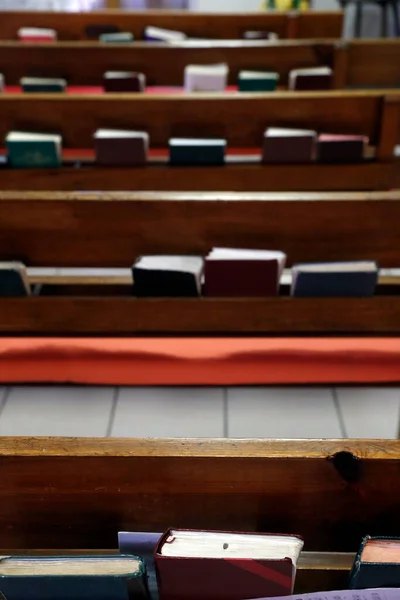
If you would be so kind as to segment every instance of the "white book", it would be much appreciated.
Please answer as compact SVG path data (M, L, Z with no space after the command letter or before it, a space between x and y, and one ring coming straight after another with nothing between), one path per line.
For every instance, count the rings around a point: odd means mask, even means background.
M199 531L171 530L160 548L160 554L164 556L190 558L234 558L268 560L282 560L290 558L295 567L304 544L303 540L299 537L288 535L252 534L227 532Z
M233 261L242 260L246 261L250 260L271 261L276 261L281 265L283 270L286 260L286 255L283 251L248 249L227 248L213 247L206 257L206 260L235 260Z
M111 79L130 78L136 76L141 79L144 80L144 73L125 71L108 71L104 73L104 77L107 79Z
M331 68L327 66L320 67L304 68L296 69L292 69L289 73L288 86L289 90L295 89L297 78L304 76L310 77L317 76L315 77L324 76L332 76L333 72Z
M378 272L378 267L376 261L350 261L348 262L338 262L316 263L307 263L294 265L292 268L292 277L296 276L299 272L306 273L336 273L359 272Z
M139 258L134 265L136 269L155 270L170 271L191 272L195 272L202 268L203 264L203 258L198 256L190 255L147 255Z
M224 63L209 65L186 65L184 73L184 86L186 92L224 92L227 84L229 69L228 65Z
M52 78L30 77L22 77L19 82L21 86L38 85L57 85L61 87L66 87L67 83L66 79L60 78Z
M169 146L178 146L182 147L193 146L193 147L204 146L226 147L227 143L227 140L223 139L209 138L211 139L203 138L171 138L169 141Z
M288 128L268 127L264 133L264 137L270 138L271 137L308 137L312 136L317 138L317 132L313 130L294 129Z
M238 78L242 80L246 80L261 79L270 80L272 79L277 81L279 78L279 74L275 72L255 71L241 70L238 75Z
M178 31L165 29L157 27L151 26L147 26L144 31L144 35L145 39L147 38L151 38L156 40L168 42L179 41L185 40L187 37L185 33Z
M19 38L45 38L51 40L57 40L57 34L56 30L47 28L26 27L22 27L18 30L17 34Z
M97 129L93 135L94 139L107 139L111 140L120 139L139 139L143 140L145 151L148 152L149 146L149 135L147 132L134 130L103 129L102 129Z
M3 92L4 90L5 84L5 80L4 75L0 73L0 92Z

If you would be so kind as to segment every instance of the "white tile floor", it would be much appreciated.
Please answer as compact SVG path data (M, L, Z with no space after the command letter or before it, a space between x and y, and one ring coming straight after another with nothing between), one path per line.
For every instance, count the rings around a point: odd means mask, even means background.
M0 435L124 436L131 437L268 437L297 438L320 437L397 438L399 426L400 388L392 388L266 387L208 388L182 387L178 388L126 387L18 386L0 388Z

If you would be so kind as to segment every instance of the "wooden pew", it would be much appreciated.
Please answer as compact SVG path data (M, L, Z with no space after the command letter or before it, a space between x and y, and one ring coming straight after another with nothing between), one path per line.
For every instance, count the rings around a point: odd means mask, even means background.
M279 86L286 86L290 69L328 65L334 69L334 88L339 89L347 87L398 87L400 83L400 41L396 39L380 40L327 41L321 40L286 40L275 42L222 41L204 42L184 42L168 46L139 42L128 45L107 45L96 42L60 42L56 44L21 44L17 42L0 42L0 69L8 85L16 85L22 76L63 76L71 86L101 86L104 72L110 70L135 70L146 74L148 85L162 85L182 86L184 69L187 64L201 64L227 62L230 68L229 84L236 84L238 72L242 69L274 70L280 73ZM83 52L85 60L81 60Z
M61 168L52 170L38 169L17 170L2 167L0 189L51 190L158 190L235 191L367 190L396 188L400 183L400 170L393 156L394 147L398 141L400 96L381 91L349 92L313 92L312 93L238 94L171 95L161 96L111 94L95 96L43 95L20 95L6 94L0 97L0 136L3 140L8 131L15 129L26 131L60 131L66 149L84 149L92 147L92 136L97 127L134 128L148 131L152 149L166 149L169 137L226 137L230 149L253 149L253 157L231 157L227 165L220 167L172 167L159 160L143 168L99 168L87 158L76 168L76 156ZM311 128L326 132L363 134L370 138L374 160L348 165L261 165L254 153L260 151L264 129L268 125Z
M398 507L400 500L400 442L396 440L317 440L115 439L1 437L0 444L2 475L0 482L0 515L2 554L27 554L68 553L68 547L76 553L97 552L102 548L116 551L118 530L163 531L170 527L291 533L301 534L305 540L305 551L301 557L296 578L296 593L346 588L350 569L363 534L396 536L400 534Z
M148 85L164 85L183 86L184 67L188 64L197 64L227 62L230 67L229 80L230 84L236 84L239 70L248 68L266 70L277 70L281 76L281 84L285 85L290 69L307 66L334 65L336 53L339 61L343 61L341 47L335 53L335 43L326 41L285 41L274 43L223 40L214 42L181 43L172 45L138 42L128 45L108 45L95 42L59 42L55 44L22 44L18 42L0 42L0 73L4 73L7 85L17 85L22 76L30 75L51 76L64 76L70 85L102 85L102 76L106 70L133 70L146 73Z
M400 192L365 194L195 194L59 193L55 194L11 192L0 194L0 260L21 260L30 267L129 267L139 254L165 253L204 254L213 246L230 246L283 249L288 255L288 266L300 261L377 259L383 269L400 267L399 241L400 235ZM392 335L400 333L400 299L398 288L390 278L379 286L377 295L372 298L338 299L291 299L284 288L279 298L135 299L132 295L132 283L127 279L107 286L105 278L92 282L61 275L52 280L48 278L41 296L19 299L0 299L0 333L4 335L174 335L190 334L201 335Z
M265 30L275 32L282 38L338 38L342 36L343 11L271 12L237 13L198 13L186 11L158 10L140 11L114 11L108 10L85 13L73 13L29 11L2 11L2 18L0 22L0 39L16 39L18 29L25 26L51 28L57 29L59 40L74 40L85 39L85 28L90 25L114 25L125 31L131 31L137 40L142 38L144 28L149 25L182 31L191 37L203 37L219 39L240 39L246 30Z

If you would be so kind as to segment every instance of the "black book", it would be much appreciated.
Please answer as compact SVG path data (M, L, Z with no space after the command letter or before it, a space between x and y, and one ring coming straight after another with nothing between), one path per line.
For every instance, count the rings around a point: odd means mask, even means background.
M134 295L141 297L195 297L200 295L204 263L203 257L198 256L176 255L151 255L139 257L135 262L132 268L133 272L134 286Z

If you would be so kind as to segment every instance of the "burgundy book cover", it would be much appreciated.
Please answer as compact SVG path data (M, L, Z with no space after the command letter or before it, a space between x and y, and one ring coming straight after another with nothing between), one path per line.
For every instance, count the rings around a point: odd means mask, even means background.
M279 287L278 280L279 265L277 260L209 260L205 259L204 296L234 297L250 297L277 296Z
M318 138L317 147L317 159L321 162L361 162L364 158L365 147L368 141L368 140L365 136L350 135L320 134Z
M108 166L145 166L147 159L145 145L142 138L116 138L112 139L94 139L96 161L99 165Z
M290 559L276 560L263 560L227 558L184 558L165 556L159 553L165 539L169 534L169 530L160 540L155 550L155 562L160 600L245 600L255 598L283 596L291 594L293 590L295 574L295 569Z
M299 91L327 90L330 90L332 87L332 83L333 79L332 75L326 74L314 75L297 75L295 83L294 90Z
M264 135L263 144L263 150L262 161L264 164L307 163L313 160L315 152L315 135L303 136L294 136L281 136L283 137L274 136L268 137Z

